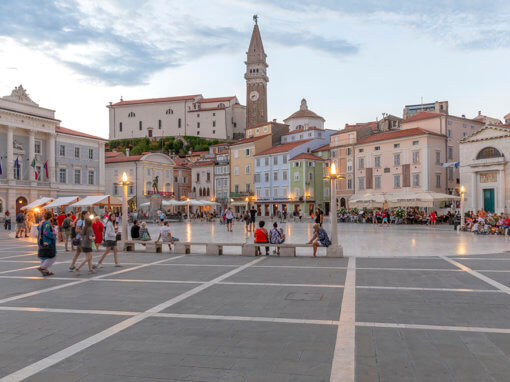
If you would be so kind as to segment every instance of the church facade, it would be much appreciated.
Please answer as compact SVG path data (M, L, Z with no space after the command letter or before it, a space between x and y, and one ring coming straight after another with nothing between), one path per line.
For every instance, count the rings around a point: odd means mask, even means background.
M7 211L14 214L27 204L42 197L81 196L99 195L104 193L104 152L106 140L101 138L62 127L53 110L41 107L30 98L21 85L13 90L10 95L0 98L0 217Z

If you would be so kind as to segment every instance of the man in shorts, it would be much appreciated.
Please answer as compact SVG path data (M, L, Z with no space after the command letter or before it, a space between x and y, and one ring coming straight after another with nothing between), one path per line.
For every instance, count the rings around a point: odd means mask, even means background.
M251 228L250 230L254 232L255 230L255 223L256 215L257 211L253 205L252 206L250 210L250 222Z
M227 225L227 231L232 232L232 223L234 216L230 206L229 206L225 212L225 216Z
M157 240L155 241L157 242L161 240L163 244L164 243L168 244L169 249L171 252L171 244L175 244L174 243L171 233L168 221L165 221L162 226Z

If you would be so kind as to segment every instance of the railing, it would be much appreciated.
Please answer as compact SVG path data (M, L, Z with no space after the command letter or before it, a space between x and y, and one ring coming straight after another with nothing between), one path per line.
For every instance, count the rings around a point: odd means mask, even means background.
M174 196L174 192L163 192L147 191L145 195L158 195L158 194L163 197L172 197Z
M231 192L230 195L232 197L240 197L253 196L253 192Z

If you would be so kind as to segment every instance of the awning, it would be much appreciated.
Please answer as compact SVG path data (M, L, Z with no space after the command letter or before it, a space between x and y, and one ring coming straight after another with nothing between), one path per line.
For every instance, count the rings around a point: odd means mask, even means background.
M187 202L186 201L168 200L163 200L162 202L162 206L168 207L171 206L186 206L187 204Z
M43 197L32 202L21 208L21 210L28 210L39 207L42 207L46 205L54 200L54 198L48 197Z
M71 196L69 197L61 197L56 199L50 203L43 207L43 209L49 209L56 208L64 206L68 206L76 202L81 198L77 196Z
M356 194L352 195L348 202L350 207L359 207L364 208L362 207L373 208L382 208L387 201L387 194L383 193L366 193L364 194Z
M71 207L83 207L100 206L117 207L122 206L122 201L118 198L114 196L106 195L101 195L97 196L89 196L71 205Z
M393 207L433 207L435 202L442 202L447 201L458 200L462 199L459 196L433 192L423 191L425 192L409 193L399 193L391 194L388 198L388 206Z

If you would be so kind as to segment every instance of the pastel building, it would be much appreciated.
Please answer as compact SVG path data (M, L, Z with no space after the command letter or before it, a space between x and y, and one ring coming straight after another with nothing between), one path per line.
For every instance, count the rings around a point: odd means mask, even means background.
M211 197L214 197L214 170L215 164L214 160L201 160L196 162L191 165L192 173L192 190L190 194L189 193L190 198L205 200L211 200Z
M460 184L465 187L465 211L471 211L475 212L481 209L491 212L510 214L510 165L507 158L510 152L510 124L505 125L489 125L462 139L460 143Z
M324 210L329 210L329 204L324 206L324 183L323 178L324 172L323 159L316 155L306 152L292 157L290 161L290 186L292 191L291 198L294 211L302 211L304 216L313 216L316 208L320 207Z

